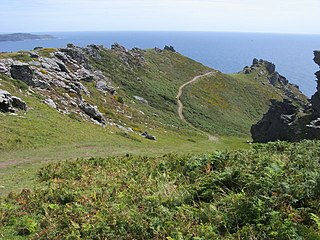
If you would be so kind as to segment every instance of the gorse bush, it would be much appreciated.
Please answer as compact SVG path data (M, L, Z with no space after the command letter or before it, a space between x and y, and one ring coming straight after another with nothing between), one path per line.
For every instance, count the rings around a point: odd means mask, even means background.
M162 157L118 157L82 159L60 163L51 164L39 171L38 178L45 184L43 188L31 191L25 190L19 194L12 193L0 203L0 232L8 233L5 237L17 235L40 239L320 239L320 142L306 141L292 144L281 142L253 146L249 151L217 152L211 154L178 156L169 154Z

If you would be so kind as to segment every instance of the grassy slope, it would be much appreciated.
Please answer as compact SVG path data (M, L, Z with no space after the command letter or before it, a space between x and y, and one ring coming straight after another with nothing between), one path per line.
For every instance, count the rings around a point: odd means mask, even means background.
M220 73L216 75L208 77L189 86L184 93L183 100L185 107L185 116L193 125L211 133L221 135L238 136L250 138L250 127L259 120L264 113L268 110L269 104L271 99L275 99L280 100L284 98L284 93L267 83L265 78L259 79L254 79L254 74L247 75L243 74L237 74L227 75Z
M256 145L248 151L218 152L209 154L180 156L174 155L166 155L162 157L125 157L97 158L52 164L44 168L37 176L42 186L34 191L26 190L18 194L12 194L0 202L0 236L4 239L23 239L27 238L48 239L218 239L320 239L320 202L320 164L318 160L320 147L319 142L306 141L301 143L292 144L284 143L273 143L265 145Z
M235 138L223 138L217 143L208 142L206 136L198 134L180 121L176 113L175 95L180 84L207 70L204 66L180 55L169 52L158 53L149 49L145 54L148 66L144 69L136 69L132 70L123 66L122 62L110 51L104 51L104 61L96 65L107 74L115 84L121 86L118 95L123 97L127 106L120 104L111 97L103 95L96 90L92 83L84 83L91 92L91 98L87 98L87 101L99 106L100 111L117 122L143 131L147 130L156 136L158 140L154 143L135 134L125 135L113 127L102 128L94 124L61 114L42 103L43 97L35 93L30 95L26 91L27 87L18 81L12 81L4 75L0 76L1 89L7 90L12 94L24 99L30 108L28 112L18 112L18 117L7 114L0 114L0 148L1 152L0 161L0 173L2 180L0 188L0 193L4 194L14 189L20 189L33 183L33 179L25 172L25 168L31 173L36 171L44 164L39 161L74 159L79 157L94 156L122 155L126 154L155 155L164 154L170 152L176 153L180 152L206 152L220 149L246 147L244 143ZM134 94L144 97L150 102L150 106L132 102ZM20 53L2 57L12 57L29 60ZM119 106L124 110L124 115L117 112ZM126 115L133 116L132 120L127 119ZM41 54L49 55L42 50ZM141 109L146 115L140 114ZM18 176L13 180L12 175ZM52 52L53 48L47 51ZM139 76L140 81L136 81Z

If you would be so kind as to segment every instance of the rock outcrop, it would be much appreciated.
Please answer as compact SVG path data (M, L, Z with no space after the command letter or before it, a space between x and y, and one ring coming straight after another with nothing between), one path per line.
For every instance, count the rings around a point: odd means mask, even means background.
M14 79L20 80L25 83L30 87L30 91L35 91L46 99L42 102L64 114L75 113L87 119L86 115L93 120L97 121L103 125L105 122L104 117L95 106L84 103L84 97L90 97L91 93L86 86L86 83L91 84L104 93L115 94L115 88L111 80L100 71L94 69L90 63L90 59L101 59L101 51L114 51L103 48L102 46L90 45L84 48L77 47L69 43L67 48L61 48L51 52L45 56L41 54L41 48L25 53L26 55L33 56L31 61L25 62L15 61L9 58L5 59L0 59L0 72ZM2 96L2 111L14 112L15 108L22 109L25 107L15 98L3 93ZM113 48L122 53L129 54L132 59L138 57L138 50L133 51L128 51L123 47L116 45Z
M284 93L285 93L286 97L292 101L297 103L302 106L306 104L307 103L307 99L306 98L301 91L300 91L298 86L289 82L286 78L276 71L276 65L271 62L262 59L258 60L259 59L254 58L250 67L246 66L243 70L242 72L245 74L254 74L256 79L262 77L263 79L267 79L269 84L279 89Z
M132 69L137 68L141 68L145 66L145 60L143 54L141 53L145 51L143 50L138 48L134 48L131 50L129 50L123 46L117 43L116 43L111 46L111 49L115 54L119 55L118 56L125 66Z
M283 102L276 101L272 101L269 110L258 123L252 126L251 131L252 137L254 142L265 142L281 140L284 141L299 141L303 139L320 139L320 71L315 73L318 80L318 84L316 93L312 97L309 104L306 105L298 104L288 100L284 100ZM314 60L320 67L320 51L314 51L315 56ZM288 94L289 100L291 96Z
M14 113L18 109L26 111L27 110L27 106L26 103L19 98L11 95L9 92L2 90L0 90L0 111L3 112L9 112Z
M81 109L91 118L97 121L102 124L105 124L105 120L102 114L98 109L97 106L93 106L87 103L81 103L80 106Z
M176 51L173 46L169 45L171 46L167 46L167 44L164 48L164 50L173 52L177 52Z

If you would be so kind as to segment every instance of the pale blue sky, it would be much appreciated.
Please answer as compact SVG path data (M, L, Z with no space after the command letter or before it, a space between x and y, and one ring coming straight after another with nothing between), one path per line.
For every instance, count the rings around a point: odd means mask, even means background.
M0 0L0 13L1 19L0 32L39 32L62 31L107 31L122 30L185 31L221 31L244 32L265 32L288 33L309 33L320 34L319 19L320 0L159 0L53 0Z

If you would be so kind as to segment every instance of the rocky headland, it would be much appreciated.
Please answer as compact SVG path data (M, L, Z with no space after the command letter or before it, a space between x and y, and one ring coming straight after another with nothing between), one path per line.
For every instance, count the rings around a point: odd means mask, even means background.
M25 33L14 33L10 34L0 34L0 42L9 41L16 41L33 40L44 40L53 39L54 37L50 35L40 35Z
M283 101L272 101L269 110L258 123L252 126L251 131L252 137L254 142L267 142L280 140L285 141L299 141L305 139L320 139L320 71L315 73L317 80L317 90L307 104L297 104L290 98ZM320 51L314 51L314 62L320 66Z

